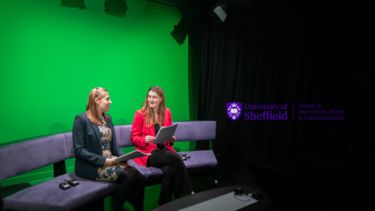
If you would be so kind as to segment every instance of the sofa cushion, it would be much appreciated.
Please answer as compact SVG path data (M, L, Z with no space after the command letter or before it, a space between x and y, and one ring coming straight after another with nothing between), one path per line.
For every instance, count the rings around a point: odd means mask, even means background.
M15 210L69 210L77 208L90 202L101 198L109 194L113 191L117 189L118 185L114 183L103 182L83 179L78 179L67 174L62 175L42 183L30 187L9 196L4 199L4 209ZM66 190L59 189L59 184L71 178L79 180L79 184Z
M180 155L185 154L189 155L191 157L184 161L185 166L188 170L192 169L217 167L217 160L212 150L200 150L198 151L178 152ZM160 168L152 167L147 167L136 164L133 160L129 160L128 163L130 165L137 169L145 178L146 182L149 181L156 179L161 177L163 173Z
M217 165L217 161L216 156L215 156L213 151L211 150L196 150L198 151L179 152L178 152L180 155L185 154L189 155L190 157L184 161L185 165L188 170L191 169L199 168L212 167L216 167Z
M144 177L147 183L148 180L153 180L154 178L158 178L162 176L163 172L162 173L161 169L154 167L147 167L136 164L133 160L129 160L128 163L130 165L137 169Z

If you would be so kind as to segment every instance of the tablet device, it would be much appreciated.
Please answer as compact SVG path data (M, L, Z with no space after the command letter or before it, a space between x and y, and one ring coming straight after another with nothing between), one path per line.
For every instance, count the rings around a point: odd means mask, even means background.
M177 128L178 124L174 124L176 125L168 126L164 126L160 128L156 136L156 138L154 142L156 144L162 144L167 141L171 139L175 134L175 132Z

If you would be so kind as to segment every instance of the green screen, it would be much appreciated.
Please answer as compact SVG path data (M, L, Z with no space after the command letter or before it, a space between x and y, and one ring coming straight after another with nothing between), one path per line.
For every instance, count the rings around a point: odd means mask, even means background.
M180 20L180 14L176 8L143 0L129 0L126 17L116 17L104 13L104 0L86 0L86 9L62 7L58 0L1 0L0 5L0 90L2 90L0 107L1 113L1 120L0 146L33 137L71 131L74 115L84 112L90 89L99 86L108 88L113 103L109 113L112 117L115 125L124 124L131 124L135 111L141 107L148 88L153 85L159 85L165 90L167 106L171 108L174 121L189 120L188 91L187 42L180 47L170 34L174 26Z
M86 0L86 9L62 7L58 0L0 0L0 80L1 100L0 147L16 142L29 140L35 137L71 131L75 115L85 111L89 91L96 86L108 88L113 103L109 112L113 119L115 125L131 124L135 111L141 107L148 88L153 85L159 85L165 90L167 107L171 108L174 121L189 120L188 87L188 49L187 41L180 47L170 34L181 15L176 8L143 0L128 0L128 9L125 17L116 17L104 13L104 0ZM24 182L35 184L53 178L52 165L51 165L0 181L0 186ZM145 211L157 206L158 185L146 188L147 201ZM189 143L176 143L176 150L189 150ZM68 173L73 171L74 159L68 159L67 164ZM124 151L132 150L128 148Z

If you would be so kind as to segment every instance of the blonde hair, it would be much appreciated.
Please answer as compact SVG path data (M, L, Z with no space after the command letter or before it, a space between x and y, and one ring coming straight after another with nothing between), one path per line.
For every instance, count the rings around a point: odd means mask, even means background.
M97 105L95 101L95 100L104 98L107 93L108 95L108 91L104 88L100 87L96 87L91 90L88 98L88 102L86 107L86 111L90 113L92 118L94 118L91 120L95 123L99 123L100 121L100 114L99 114ZM103 113L103 117L104 117L107 122L109 118L109 117Z
M153 86L149 88L146 94L146 98L143 103L142 110L141 108L141 113L146 116L145 118L146 126L149 127L153 125L153 124L157 124L162 125L163 123L166 110L165 97L164 93L160 86ZM157 114L158 118L156 119L159 121L156 121L155 116L154 109L150 108L149 104L148 103L148 95L150 91L157 93L157 94L161 99L161 101L158 108Z

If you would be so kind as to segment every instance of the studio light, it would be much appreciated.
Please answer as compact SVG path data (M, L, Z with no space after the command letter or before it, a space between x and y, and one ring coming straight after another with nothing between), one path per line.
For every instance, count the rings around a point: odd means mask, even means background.
M188 33L188 24L186 18L183 16L180 20L178 24L173 26L175 27L171 33L172 36L176 41L179 45L182 45L184 42Z
M223 2L219 2L215 4L209 12L209 13L213 20L217 23L221 23L225 21L227 17L227 11L226 13L227 8L226 4Z

